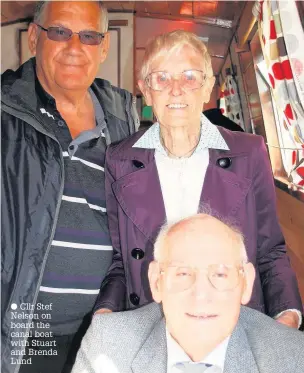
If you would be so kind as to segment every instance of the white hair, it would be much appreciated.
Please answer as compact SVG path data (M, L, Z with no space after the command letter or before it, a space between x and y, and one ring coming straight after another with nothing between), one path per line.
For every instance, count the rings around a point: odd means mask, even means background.
M182 48L187 46L195 51L201 55L201 59L204 70L208 78L213 77L213 71L211 62L211 58L209 54L206 46L198 36L191 32L183 30L175 30L170 32L159 35L150 40L146 46L145 53L143 58L142 65L139 72L139 79L144 81L149 74L151 65L155 59L161 56L168 57L171 53L180 51Z
M34 14L34 19L32 20L36 23L38 23L42 22L42 18L46 6L51 0L47 1L37 1ZM108 14L107 10L103 5L102 1L96 1L99 5L100 10L101 14L101 32L104 33L108 31Z
M154 245L154 261L160 262L163 260L166 240L170 232L179 225L185 222L190 222L199 218L206 217L212 217L223 223L227 227L234 233L240 249L240 256L241 262L246 263L248 262L248 258L246 249L244 241L244 237L240 230L234 225L226 219L221 218L217 216L214 212L211 215L211 210L208 206L204 206L203 211L199 213L185 218L180 220L164 224L161 229Z

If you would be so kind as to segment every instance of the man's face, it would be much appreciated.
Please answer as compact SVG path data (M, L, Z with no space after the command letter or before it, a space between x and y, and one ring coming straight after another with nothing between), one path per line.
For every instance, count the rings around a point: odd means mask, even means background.
M160 274L158 270L158 263L152 262L150 272L150 284L155 301L162 303L168 329L170 333L178 342L181 346L216 345L230 335L238 320L240 309L240 305L248 302L250 298L254 276L254 271L251 264L244 265L244 273L239 272L239 280L231 290L220 291L213 287L208 278L205 270L208 266L224 264L238 268L242 267L240 252L240 244L235 233L229 228L214 218L208 217L203 220L198 220L191 224L180 223L178 227L174 228L166 238L163 250L163 257L160 266L164 271ZM183 276L188 276L187 272L183 270L178 274L179 278L174 280L172 276L172 266L197 268L202 270L196 272L195 282L186 290L177 291L176 283L184 281ZM218 282L223 281L220 272Z
M55 41L48 39L47 32L42 30L36 24L31 24L29 31L29 45L32 52L36 57L38 78L44 87L52 91L55 89L76 90L86 90L92 83L97 73L100 64L105 59L108 47L108 34L102 41L100 45L86 45L80 42L79 37L76 33L67 41ZM97 2L57 1L52 1L46 5L39 23L45 28L52 26L59 26L71 29L74 33L85 30L101 32L102 30L100 9Z

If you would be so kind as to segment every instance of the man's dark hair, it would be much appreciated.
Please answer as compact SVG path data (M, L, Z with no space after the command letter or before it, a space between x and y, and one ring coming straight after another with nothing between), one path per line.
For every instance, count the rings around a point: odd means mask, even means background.
M241 126L222 114L221 109L217 108L213 108L204 111L203 114L209 119L212 124L223 127L232 131L235 131L244 132L244 131Z
M41 17L43 13L45 6L51 1L37 1L35 9L33 21L36 23L40 23L41 21ZM108 13L106 9L103 5L103 2L101 1L97 1L99 5L101 13L101 16L102 32L107 32L108 28Z

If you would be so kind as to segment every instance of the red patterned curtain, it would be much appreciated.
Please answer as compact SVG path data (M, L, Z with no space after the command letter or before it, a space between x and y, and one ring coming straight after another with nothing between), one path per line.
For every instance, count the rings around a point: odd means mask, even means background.
M303 69L304 61L304 33L297 7L294 0L282 1L270 0L256 1L253 11L258 20L258 29L265 62L267 67L269 80L271 89L279 119L277 126L279 140L283 162L290 183L304 190L304 73Z
M245 130L244 125L242 114L241 106L239 97L236 83L232 75L227 75L225 79L223 90L220 93L220 108L223 115L224 115L239 125Z

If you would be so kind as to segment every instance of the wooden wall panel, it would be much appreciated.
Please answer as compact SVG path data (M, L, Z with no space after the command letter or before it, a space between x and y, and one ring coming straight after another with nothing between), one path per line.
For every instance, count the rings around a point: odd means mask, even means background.
M286 242L292 266L296 273L299 285L302 301L304 304L304 203L278 188L276 188L277 194L277 200L278 216Z

